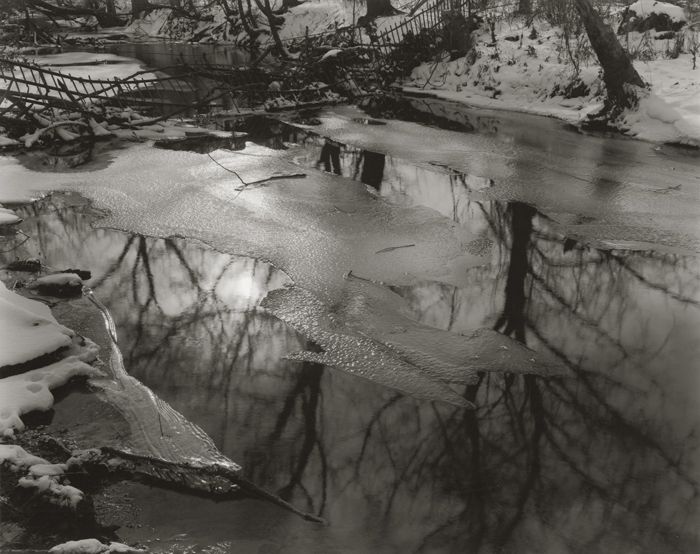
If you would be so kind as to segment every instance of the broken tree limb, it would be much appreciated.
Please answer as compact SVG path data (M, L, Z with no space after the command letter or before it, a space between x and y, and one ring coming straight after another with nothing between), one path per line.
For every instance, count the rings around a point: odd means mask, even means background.
M87 478L99 478L127 479L138 481L142 480L154 485L177 489L218 501L233 500L246 496L268 501L309 521L320 523L326 523L323 518L299 509L280 497L262 488L240 475L240 470L224 465L176 462L120 450L112 447L102 447L78 451L71 451L59 440L53 439L54 445L62 450L68 458L67 463L70 472L82 471Z

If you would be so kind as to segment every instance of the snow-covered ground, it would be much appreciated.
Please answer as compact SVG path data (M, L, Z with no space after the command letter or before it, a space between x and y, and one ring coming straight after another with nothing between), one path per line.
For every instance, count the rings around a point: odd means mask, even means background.
M604 86L597 60L585 38L575 37L570 38L570 56L561 30L537 19L529 28L522 20L503 21L496 26L496 44L492 43L488 30L479 31L476 40L477 59L471 66L466 58L425 63L415 69L404 85L410 91L429 91L439 97L467 103L474 106L518 111L559 118L574 123L580 122L588 115L601 108L604 100ZM674 39L656 40L657 32L651 30L646 34L630 33L628 37L621 36L621 41L641 58L634 61L636 69L650 86L649 91L642 91L638 109L627 111L619 123L628 135L645 140L700 145L700 69L693 70L692 55L683 51L676 59L670 59L666 53L674 48ZM677 7L671 5L673 16L678 18ZM567 89L572 83L580 85L578 90ZM578 73L574 68L572 57L579 64ZM649 8L645 0L639 10ZM686 43L693 31L687 31Z

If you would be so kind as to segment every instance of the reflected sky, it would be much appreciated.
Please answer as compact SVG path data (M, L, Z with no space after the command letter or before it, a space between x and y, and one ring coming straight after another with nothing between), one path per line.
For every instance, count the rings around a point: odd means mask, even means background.
M474 203L468 194L490 183L438 168L417 167L386 157L377 193L399 204L428 206L494 241L490 264L468 270L469 285L461 288L430 282L393 289L406 299L416 320L431 326L466 334L479 327L492 327L561 360L573 372L570 377L544 379L487 374L461 392L478 405L476 412L414 399L356 377L312 363L286 362L284 354L315 347L259 306L266 293L288 283L286 276L262 261L224 255L183 239L153 239L90 226L96 214L79 196L62 193L20 209L24 230L32 239L2 256L3 261L37 255L53 268L78 267L92 270L90 285L111 312L116 323L127 370L209 434L225 455L242 465L248 478L330 521L328 527L308 529L292 519L279 521L267 538L287 552L694 552L699 547L697 374L700 285L699 259L671 254L590 249L562 236L545 216L522 203ZM211 505L199 515L186 510L165 525L154 515L143 515L165 541L182 532L202 544L237 540L226 505ZM339 156L342 174L361 179L366 152L342 147ZM318 163L325 143L309 138L307 147L290 150L300 163ZM122 529L125 539L136 530Z

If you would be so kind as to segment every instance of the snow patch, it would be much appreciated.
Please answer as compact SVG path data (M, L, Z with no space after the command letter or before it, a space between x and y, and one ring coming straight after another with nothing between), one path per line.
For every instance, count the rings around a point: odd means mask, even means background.
M0 135L0 147L15 146L19 144L19 142L15 140L5 136Z
M64 476L67 468L67 464L51 464L45 460L29 453L17 445L4 445L0 446L0 464L7 464L14 470L27 470L27 475L18 479L18 486L25 488L34 488L36 492L46 496L49 502L59 505L75 509L84 497L84 493L75 487L60 483L60 479Z
M637 15L644 16L654 13L659 14L665 14L673 21L685 21L686 19L683 9L684 8L671 4L654 0L638 0L628 6L629 11L634 11Z
M89 343L80 355L71 356L47 366L20 374L0 379L0 436L12 436L15 430L22 430L25 426L20 418L23 414L36 410L48 410L53 406L54 400L51 390L65 384L72 378L78 376L95 377L102 376L101 372L87 363L96 358L97 346L93 343Z
M145 550L134 548L122 543L112 542L105 544L96 539L92 538L63 543L53 547L48 551L53 554L98 554L121 553L134 553L147 552Z
M6 208L0 206L0 225L9 225L18 223L23 220L18 216L16 214L13 210Z
M31 475L20 478L18 482L19 486L25 488L33 488L37 492L46 496L51 503L75 509L84 497L84 493L75 487L68 485L64 485L58 482L57 477L48 475L44 475L37 477Z
M28 468L34 465L48 464L48 462L42 458L33 455L29 453L20 446L16 445L0 444L0 464L4 463L9 465L11 468L16 469Z
M70 273L57 273L44 276L38 278L27 285L27 288L31 289L38 288L45 286L76 287L82 287L82 281L77 274L68 272Z
M517 21L497 24L497 41L494 47L486 30L477 31L475 42L476 59L471 66L464 57L456 60L424 63L414 69L409 79L404 83L406 90L414 92L430 92L440 98L467 103L472 106L516 111L554 117L576 124L602 106L605 88L595 56L586 56L583 48L579 60L579 73L575 74L563 44L560 31L542 21L535 21L536 36L530 34L532 29ZM689 53L681 53L677 59L667 59L663 51L664 43L657 41L653 46L656 59L649 61L634 60L634 64L641 77L650 84L650 94L642 96L638 110L628 110L620 124L631 137L657 142L681 142L700 145L700 73L691 71L692 61ZM684 19L683 10L679 7L651 0L642 0L630 6L666 13L671 17ZM504 40L517 35L518 41ZM574 93L573 84L579 85Z
M58 323L47 306L39 302L25 298L9 290L4 284L0 282L0 367L10 365L20 364L69 345L74 334L71 330Z

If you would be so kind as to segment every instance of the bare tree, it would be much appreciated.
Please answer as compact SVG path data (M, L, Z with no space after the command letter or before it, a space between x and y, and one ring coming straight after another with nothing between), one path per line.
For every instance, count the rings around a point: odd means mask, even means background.
M635 69L629 56L623 49L611 27L605 24L603 20L593 7L590 0L575 0L576 7L583 21L589 39L603 70L603 77L607 90L608 103L604 112L608 115L613 115L623 109L634 105L637 99L636 94L629 86L644 87L645 83Z

